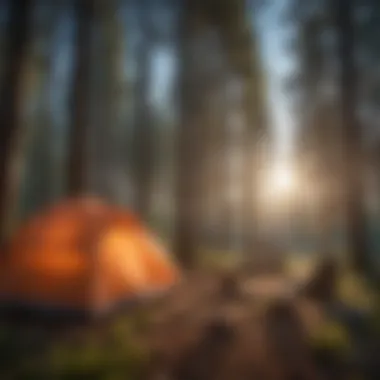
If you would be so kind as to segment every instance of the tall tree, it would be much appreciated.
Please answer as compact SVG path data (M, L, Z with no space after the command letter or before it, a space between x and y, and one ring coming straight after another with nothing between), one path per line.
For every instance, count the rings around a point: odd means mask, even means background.
M337 32L342 33L337 24L337 2L329 0L315 0L306 2L298 0L293 0L291 9L293 25L297 25L300 44L297 50L297 57L300 64L297 77L291 81L297 91L299 100L296 114L301 119L301 149L299 153L300 162L312 161L317 174L315 180L318 188L324 183L326 197L320 199L318 229L325 230L321 240L327 242L326 233L330 229L328 225L332 220L331 216L341 216L345 208L343 204L347 183L343 176L347 154L343 154L343 142L347 142L346 123L341 120L340 106L343 101L340 97L342 80L338 76L337 68L343 65L336 43ZM371 144L376 141L376 133L378 122L379 86L378 59L380 51L376 36L379 29L379 5L376 0L350 1L351 12L354 16L350 23L355 30L355 46L351 45L355 61L354 86L356 110L356 121L351 121L350 125L360 122L361 137L371 137L364 142ZM369 161L361 151L361 168L363 177Z
M230 143L228 130L231 113L231 103L226 95L230 74L225 67L225 58L223 54L215 52L210 46L207 50L210 54L217 54L220 67L210 67L207 80L203 83L205 88L203 93L206 99L205 106L205 115L201 117L204 122L203 143L205 147L204 152L205 164L202 171L202 180L203 186L202 190L203 208L204 212L203 217L203 224L204 232L209 243L216 247L225 246L229 243L231 236L230 232L231 210L228 196L229 184L229 179L228 172L230 161L229 151Z
M244 250L247 256L251 258L257 248L258 216L258 176L268 135L265 111L265 96L263 74L255 30L251 28L251 12L247 7L245 1L231 1L216 4L218 22L230 66L241 84L242 92L241 106L245 121L244 155L243 200L243 210Z
M50 93L54 54L56 27L62 7L47 0L38 0L35 6L35 10L38 15L35 30L32 47L32 72L36 79L34 88L28 97L28 104L35 104L28 120L30 124L28 132L28 137L24 150L27 157L20 200L19 212L22 218L31 214L52 200L54 195L54 163L54 151L52 142L54 138Z
M358 91L360 95L359 105L363 107L368 115L364 120L366 128L370 132L374 132L377 130L379 117L380 89L380 77L378 67L378 62L380 55L380 43L377 37L380 31L380 25L379 21L380 15L380 3L375 0L365 0L361 1L354 1L355 13L363 17L356 17L355 28L355 38L357 43L355 47L358 59L356 60L358 71L357 75L358 81ZM375 133L370 133L371 138L374 135L379 138Z
M120 26L120 20L119 16L120 4L118 0L105 1L97 0L94 3L94 33L92 55L91 95L91 133L88 137L89 152L87 169L89 180L89 187L99 195L109 199L114 197L114 188L119 185L115 181L115 172L117 168L117 160L120 148L120 138L116 138L119 132L118 113L121 93L120 88L121 77L120 72L120 65L122 54L121 44L123 35Z
M220 40L225 60L227 64L229 79L236 79L242 88L241 111L244 115L246 130L245 142L244 197L244 226L247 232L246 251L252 253L256 239L256 202L257 186L255 182L258 166L260 147L265 129L265 122L263 102L263 90L259 60L247 13L245 1L226 1L221 3L215 0L185 2L182 22L180 82L182 107L182 124L179 137L178 201L177 240L176 250L187 262L191 262L196 249L196 239L198 231L200 213L200 172L203 167L205 155L211 145L203 141L205 123L202 117L203 98L205 79L199 75L202 71L197 60L201 54L196 49L201 38L204 39L204 34L211 26L216 32ZM227 155L225 140L223 151ZM223 180L224 191L227 185Z
M318 230L320 250L326 252L331 250L330 242L331 229L334 217L337 213L341 191L342 153L340 137L342 131L338 109L339 104L336 94L337 80L333 68L333 55L327 48L324 36L331 31L331 21L324 14L329 11L325 6L316 14L312 14L303 19L299 28L300 41L299 52L300 70L298 88L300 94L297 109L301 124L300 143L298 147L299 161L308 166L304 169L310 174L312 179L309 183L310 188L314 195L312 204L314 205L313 220L314 230Z
M90 111L90 77L91 53L92 31L94 12L94 1L90 0L74 0L75 19L76 25L74 48L74 58L75 62L74 66L73 83L71 101L71 116L69 136L69 148L67 177L67 190L70 195L76 195L84 191L85 184L86 142Z
M200 118L202 101L202 88L198 71L202 60L197 53L198 39L202 34L210 21L205 8L209 1L203 3L199 0L183 0L179 25L179 33L178 52L179 58L178 81L178 98L180 110L180 123L177 140L178 149L177 154L176 196L176 215L174 239L174 250L178 258L184 266L190 268L195 264L198 245L200 219L201 215L201 169L204 162L201 131L202 127Z
M13 190L12 187L13 181L12 176L18 173L18 163L13 151L22 132L21 127L22 120L21 103L22 91L23 67L28 45L31 22L31 17L32 1L28 0L13 0L9 2L10 11L9 15L7 36L8 40L5 48L6 60L4 71L3 81L0 92L0 119L1 121L0 134L0 225L1 233L4 234L6 229L7 221L6 205Z
M331 241L333 226L340 222L342 211L342 170L343 160L341 136L342 132L339 111L338 89L336 66L337 59L335 42L336 32L331 10L331 1L317 0L306 2L293 0L290 7L291 17L287 16L296 27L297 32L292 47L298 63L296 72L287 83L288 89L296 99L294 113L298 119L299 129L298 143L296 149L299 165L307 176L307 202L300 205L303 211L300 216L310 222L313 234L318 236L319 249L323 252L330 252L332 248Z
M363 175L364 169L363 160L362 137L359 124L357 117L358 88L357 77L354 54L355 49L354 44L353 4L351 0L334 0L334 7L339 44L338 45L338 54L340 66L340 84L342 123L344 130L344 141L345 163L346 205L349 245L352 252L352 263L357 270L367 274L370 269L368 239L366 228L364 197Z
M134 153L133 158L135 189L135 206L138 214L147 221L149 217L153 180L155 131L151 116L151 107L149 99L149 94L151 66L151 56L154 45L154 38L152 20L152 2L148 1L137 1L136 5L139 33L140 38L137 48L136 60L137 68L135 86L135 101L133 149Z

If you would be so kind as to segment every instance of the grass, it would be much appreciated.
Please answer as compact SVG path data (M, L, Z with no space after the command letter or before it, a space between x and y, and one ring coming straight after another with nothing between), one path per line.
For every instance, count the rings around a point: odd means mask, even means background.
M45 341L46 346L38 345L21 330L12 329L4 326L0 333L0 378L27 380L66 380L86 379L97 380L136 379L140 378L145 364L148 357L146 348L141 344L139 333L146 323L141 313L135 315L122 317L115 321L104 331L97 331L96 327L84 332L80 339L55 339L51 341ZM40 333L36 331L31 333L36 336Z
M346 304L352 307L360 309L364 309L370 311L374 308L377 302L377 291L369 286L365 280L359 276L349 271L346 271L342 273L337 290L339 299L340 299Z
M50 364L51 368L50 372L54 374L53 378L58 374L65 379L81 379L87 377L93 379L116 379L120 378L129 379L134 379L138 378L145 359L145 353L143 349L133 342L130 336L122 334L113 337L114 339L112 343L106 344L99 340L95 339L90 339L80 345L74 346L69 344L57 346L50 355Z
M330 351L334 351L343 354L348 354L352 348L352 344L350 334L344 327L343 325L335 321L331 320L326 320L323 324L313 331L310 337L310 340L312 347L320 349L325 349Z

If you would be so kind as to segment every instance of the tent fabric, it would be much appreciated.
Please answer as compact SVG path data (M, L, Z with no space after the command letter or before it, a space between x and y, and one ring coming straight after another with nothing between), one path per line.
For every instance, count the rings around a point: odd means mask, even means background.
M66 201L36 216L22 227L13 237L6 248L0 271L0 301L4 304L22 304L65 309L83 310L92 313L96 313L108 310L124 301L128 301L148 293L168 288L179 279L179 271L163 248L139 221L130 213L105 204L95 199L80 199Z

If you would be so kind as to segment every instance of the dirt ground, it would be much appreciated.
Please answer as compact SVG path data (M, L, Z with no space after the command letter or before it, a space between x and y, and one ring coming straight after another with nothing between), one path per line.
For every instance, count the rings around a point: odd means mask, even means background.
M51 363L41 355L42 366L35 377L8 377L14 379L83 378L83 371L92 379L109 379L104 374L117 373L120 378L151 380L321 380L379 379L380 371L377 355L380 346L376 344L376 339L367 339L372 333L363 331L363 318L357 313L341 308L331 307L331 290L335 285L333 280L336 275L327 265L323 270L312 275L307 282L296 282L284 274L253 274L245 271L207 270L191 273L170 291L155 299L148 299L115 319L69 329L55 328L48 333L54 335L43 341L56 341L68 349L61 350L59 369L54 365L43 377L39 371ZM333 350L324 343L322 348L315 345L315 338L330 319L332 309L341 323L346 318L356 336L354 355L348 364L346 354L342 355L348 343L340 344L339 351ZM30 345L24 356L31 362L30 351L36 351L41 333L33 327L31 339L24 331L16 329L23 348L29 339ZM13 373L20 365L20 349L16 348L13 360L4 360L5 373ZM4 355L9 351L10 342L15 342L15 333L9 334L9 339L3 343ZM51 377L51 373L70 373L69 377ZM334 325L327 338L337 334ZM42 335L46 335L46 327L41 327ZM368 372L363 375L363 368Z
M155 305L152 312L152 321L147 332L147 341L152 353L146 376L150 380L206 380L293 379L329 379L318 367L309 344L309 336L324 320L323 309L315 302L303 297L298 296L297 287L282 276L243 276L231 273L198 273L191 276Z

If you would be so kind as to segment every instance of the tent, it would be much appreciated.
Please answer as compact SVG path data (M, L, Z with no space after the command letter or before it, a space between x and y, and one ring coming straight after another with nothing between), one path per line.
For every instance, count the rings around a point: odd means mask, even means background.
M19 230L9 242L3 254L0 272L0 305L5 309L12 307L19 307L63 313L81 313L93 315L99 315L114 309L125 302L168 288L179 279L179 272L169 256L154 238L132 214L115 207L107 205L96 199L67 200L57 205L35 217Z

